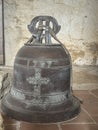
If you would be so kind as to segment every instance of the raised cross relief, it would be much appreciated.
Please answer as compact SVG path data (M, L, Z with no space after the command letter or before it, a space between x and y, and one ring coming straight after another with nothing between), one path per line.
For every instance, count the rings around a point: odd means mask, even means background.
M35 69L35 76L31 77L30 77L26 79L28 83L34 85L34 95L37 95L35 96L40 95L41 89L41 85L44 84L48 84L50 80L49 78L43 78L41 75L41 69L39 68L37 69Z

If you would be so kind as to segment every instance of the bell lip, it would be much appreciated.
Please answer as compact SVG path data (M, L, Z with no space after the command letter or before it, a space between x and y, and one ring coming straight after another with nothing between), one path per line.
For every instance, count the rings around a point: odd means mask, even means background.
M23 123L33 124L33 123L37 125L47 125L51 124L49 125L60 123L70 123L70 121L72 121L78 118L79 115L81 111L81 107L79 110L79 113L73 117L68 119L69 120L64 120L56 122L45 122L47 123L43 122L42 123L40 122L31 122L25 121L14 119L10 117L9 118L6 114L5 116L5 113L2 112L1 114L3 118L7 118L6 117L14 121L19 121Z
M7 115L6 116L16 120L21 121L32 123L55 123L60 122L67 121L74 118L80 113L81 109L80 101L75 97L73 96L74 103L73 103L71 108L67 111L63 111L57 112L57 111L54 113L49 113L45 112L47 113L41 112L41 113L39 112L34 113L33 111L31 115L31 113L28 109L28 112L26 109L26 114L24 109L23 109L20 111L19 112L16 108L16 110L9 105L7 105L11 103L5 104L7 103L6 101L6 97L3 98L1 104L1 112L3 115ZM60 117L58 120L57 117L58 117L60 116ZM37 118L34 119L33 116ZM42 120L40 118L41 116ZM48 116L49 118L49 119L47 118ZM11 105L13 105L12 103ZM39 115L40 113L40 117Z

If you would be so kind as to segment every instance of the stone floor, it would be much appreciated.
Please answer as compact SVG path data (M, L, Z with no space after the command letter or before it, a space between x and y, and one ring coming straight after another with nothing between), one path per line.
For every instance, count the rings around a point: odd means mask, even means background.
M58 123L54 124L45 124L47 125L34 124L30 125L32 124L21 122L23 123L17 122L14 120L9 120L6 118L4 122L5 128L5 130L80 130L78 129L83 130L81 129L86 130L98 130L98 89L96 90L74 90L74 94L79 98L82 100L83 100L83 104L81 106L82 109L81 112L78 117L71 121L67 122Z

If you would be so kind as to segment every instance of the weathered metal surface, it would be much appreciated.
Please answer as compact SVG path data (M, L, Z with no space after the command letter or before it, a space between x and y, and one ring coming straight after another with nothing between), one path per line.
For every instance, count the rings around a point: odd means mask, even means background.
M57 34L59 31L61 27L59 24L58 26L58 24L55 18L54 18L50 16L39 16L35 17L31 22L29 26L28 24L28 28L31 33L35 36L38 35L39 29L38 27L37 29L37 25L39 21L40 23L44 28L46 25L47 28L45 29L48 29L49 26L51 26L55 34ZM41 23L44 21L45 21L45 23ZM45 30L47 31L45 32L46 34L48 30ZM49 24L52 23L52 25ZM48 35L47 34L47 36L48 36Z
M14 70L13 85L10 92L6 96L2 101L2 111L7 115L18 120L20 120L39 123L51 122L55 122L67 120L76 116L80 111L80 104L79 100L72 95L71 80L71 70L72 72L71 58L67 50L61 43L59 44L54 44L50 43L51 36L58 41L59 41L56 36L55 34L59 31L60 27L55 19L51 17L45 16L39 16L41 17L37 17L33 20L32 21L30 26L29 24L29 29L33 35L31 39L19 50L16 56L14 66ZM53 24L53 27L49 27L50 20ZM44 45L43 43L43 39L44 37L46 43ZM36 25L39 21L39 25L37 28ZM43 21L47 22L44 26ZM45 31L45 33L42 32Z

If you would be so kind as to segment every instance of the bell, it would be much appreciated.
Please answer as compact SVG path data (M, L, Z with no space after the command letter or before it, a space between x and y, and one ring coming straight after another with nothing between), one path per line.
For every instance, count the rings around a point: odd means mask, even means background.
M28 27L29 30L32 34L32 36L24 45L18 52L15 58L14 66L13 79L13 84L9 93L4 97L3 98L1 104L1 109L3 113L7 116L17 120L30 122L35 123L51 123L64 121L69 120L73 118L79 114L80 110L80 101L74 96L73 96L71 84L72 70L71 58L69 53L65 47L63 45L58 39L56 36L60 29L60 27L57 22L56 19L50 16L38 16L33 19ZM51 38L57 41L57 43L52 44Z

